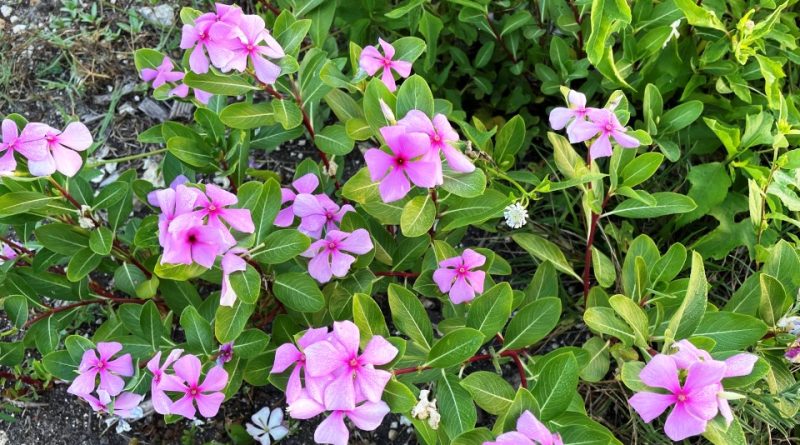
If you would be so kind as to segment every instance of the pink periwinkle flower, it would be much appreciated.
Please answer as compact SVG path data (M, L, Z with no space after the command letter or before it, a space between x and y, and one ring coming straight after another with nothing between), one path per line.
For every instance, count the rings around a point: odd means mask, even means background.
M364 229L358 229L350 233L334 230L329 231L324 239L316 240L302 256L311 258L308 267L309 274L320 283L325 283L331 280L332 276L339 278L344 277L348 272L352 264L357 259L346 252L362 255L372 250L373 246L369 233Z
M303 336L297 340L297 346L291 342L285 343L276 349L272 370L269 373L281 373L285 371L294 364L294 367L289 377L285 393L287 398L287 402L291 405L302 396L303 390L301 380L301 372L305 370L306 357L304 351L307 347L317 342L323 341L327 339L329 333L327 328L311 328L306 331ZM307 385L311 382L312 378L306 374L304 377Z
M152 82L152 87L155 89L167 83L172 83L183 79L186 74L182 71L175 71L173 62L168 57L164 57L162 63L156 68L144 68L141 72L141 78L148 82Z
M639 392L630 398L629 402L645 422L650 422L664 412L669 406L674 406L665 423L665 433L672 441L679 441L689 437L701 434L706 430L707 422L715 417L719 411L717 397L726 369L725 364L717 361L697 361L689 366L684 382L679 381L681 373L674 357L658 353L642 370L639 376L642 382L651 387L664 389L668 393L659 393L647 391Z
M123 349L119 342L98 342L95 349L90 349L85 351L78 369L80 374L71 384L66 392L76 395L83 395L90 394L94 391L97 376L99 375L100 381L98 389L108 392L113 397L121 392L125 384L121 376L128 377L132 376L134 372L131 355L125 354L115 359L112 358Z
M497 437L495 441L488 442L484 442L483 445L563 445L563 442L559 434L553 433L529 411L525 410L517 420L516 431L504 433Z
M378 428L386 415L390 412L389 406L384 401L373 402L367 401L349 410L335 410L324 420L320 423L315 431L314 438L315 442L319 444L348 445L349 441L349 432L343 418L347 417L358 429L366 431L372 431Z
M240 232L249 233L253 233L255 229L251 214L248 209L229 208L229 206L235 205L238 201L237 196L212 184L205 185L205 194L198 193L197 200L195 204L201 208L196 214L207 219L207 225L218 230L225 241L229 244L234 244L235 240L227 227L223 224L223 220L232 227Z
M0 243L0 246L2 246L2 249L0 249L0 255L2 255L3 259L0 259L0 265L4 261L9 261L15 259L17 255L16 251L12 249L9 245L4 243Z
M190 419L194 418L197 410L206 418L215 417L225 397L222 391L226 386L228 381L228 373L220 366L215 366L208 372L204 381L200 384L201 362L195 355L184 355L173 364L174 375L165 373L159 386L162 391L182 393L182 397L169 405L169 413L180 415Z
M587 114L592 108L586 108L586 96L578 91L570 90L567 97L569 105L568 107L557 107L552 110L549 115L550 126L555 130L560 130L566 127L571 140L573 139L572 132L575 122L584 121Z
M97 398L91 394L83 394L79 396L90 404L94 412L110 414L124 418L139 417L134 414L144 396L130 392L122 392L112 399L111 394L104 390L97 390Z
M186 98L191 90L189 86L184 83L180 83L168 93L171 96L176 96L182 98ZM201 103L205 105L208 103L213 94L198 89L194 89L194 97Z
M453 129L446 117L442 114L436 114L432 120L424 113L418 110L410 110L403 119L399 120L396 124L406 127L408 132L420 132L428 135L430 142L430 150L423 160L437 163L437 184L443 183L441 155L443 154L449 167L455 172L474 172L475 167L466 156L453 145L459 141L459 135Z
M626 134L626 128L622 126L616 116L611 110L605 109L590 109L585 113L589 120L579 120L572 123L572 132L568 135L571 143L582 142L597 137L591 144L589 148L591 160L593 160L599 157L607 157L612 155L611 137L619 145L626 148L637 148L640 144L638 139Z
M356 410L356 404L365 399L370 402L376 403L380 402L382 393L391 376L390 372L374 368L389 363L397 354L399 350L381 336L373 336L360 355L359 352L360 333L358 327L350 321L334 322L333 333L327 341L319 341L305 348L306 366L306 374L312 377L329 376L333 378L324 388L322 400L327 410Z
M148 203L161 210L159 217L159 242L164 248L167 244L169 239L169 234L168 229L173 220L179 216L188 214L194 210L199 192L197 189L185 186L184 183L189 180L181 175L175 179L169 188L153 191L148 194Z
M793 363L800 363L800 339L798 339L789 346L786 351L784 355L785 359Z
M400 77L405 78L409 76L411 72L412 66L411 62L400 60L393 60L395 53L395 48L389 43L379 38L379 43L384 52L383 56L375 46L370 45L365 47L362 51L359 60L359 65L368 75L372 76L376 74L379 70L383 70L381 80L391 92L394 92L397 88L392 71L396 72Z
M161 357L161 351L157 352L146 365L147 369L151 372L152 376L151 385L151 401L156 412L163 415L169 414L169 410L172 400L165 394L160 385L167 370L183 353L183 349L175 349L170 352L163 364L160 363Z
M424 159L430 150L430 141L428 135L417 132L407 132L406 127L397 125L380 128L381 133L389 149L390 154L375 148L367 150L364 156L372 181L380 181L379 190L382 200L387 203L398 200L406 196L411 188L411 183L424 188L434 187L437 183L437 167L435 163Z
M439 263L439 268L434 272L433 278L442 293L448 293L451 301L456 304L467 302L474 300L476 293L481 294L484 288L485 271L475 270L485 263L486 257L470 249L465 249L462 255L444 260Z
M204 224L202 219L193 213L179 215L169 225L167 242L164 247L161 263L178 264L188 264L197 263L207 268L212 267L218 255L228 250L231 245L226 242L226 238L217 227L213 227Z
M190 68L193 72L200 74L207 73L209 66L209 60L215 67L223 67L230 61L233 56L231 49L234 42L229 37L233 27L237 26L243 14L239 6L216 3L216 12L203 14L194 20L194 25L185 24L182 29L180 49L192 50L189 60Z
M63 132L42 124L30 124L34 125L43 125L44 136L47 148L45 157L40 160L30 160L28 164L29 172L35 176L48 176L58 171L68 177L74 176L81 168L83 161L78 152L88 149L93 142L92 135L86 126L79 122L69 123Z
M278 42L274 39L266 28L264 20L256 15L244 15L239 20L236 27L233 27L229 35L233 42L230 47L233 55L229 62L221 68L225 73L232 69L241 72L247 70L248 60L252 63L256 77L261 83L272 84L277 80L281 70L279 66L265 58L280 59L286 55Z
M25 126L21 133L20 133L16 123L10 119L4 119L2 122L2 142L0 142L0 174L15 171L17 163L14 157L14 153L18 152L30 161L42 160L48 155L47 142L45 138L45 132L48 127L42 124L30 124Z
M230 282L230 275L235 272L240 271L245 271L247 266L246 261L238 255L248 251L242 248L232 248L222 256L221 265L223 275L221 285L220 305L232 307L235 302L237 296Z
M295 196L292 206L292 209L295 215L302 219L298 229L299 231L313 238L317 239L322 236L323 229L328 232L338 229L338 225L346 213L354 210L353 206L346 204L340 207L325 194L310 195L306 193L302 193Z
M290 204L279 212L275 220L274 224L279 227L288 227L293 224L295 216L293 202L298 194L311 194L315 191L319 184L319 180L316 175L311 172L293 181L291 188L281 188L281 205Z

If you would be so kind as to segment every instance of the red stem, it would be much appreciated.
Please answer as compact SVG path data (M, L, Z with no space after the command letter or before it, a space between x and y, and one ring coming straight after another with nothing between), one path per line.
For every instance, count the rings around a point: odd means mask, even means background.
M413 272L401 272L386 271L382 272L375 272L375 276L397 277L408 278L414 278L419 276L419 273Z
M34 254L34 252L15 242L5 237L0 236L0 240L19 253L23 254L32 255Z
M40 320L48 317L57 313L65 311L79 307L97 303L102 303L105 301L111 301L118 304L128 303L143 304L148 300L128 298L108 297L103 297L107 300L86 300L67 305L49 309L48 311L41 313L26 322L23 328L26 328L34 324Z
M591 275L590 277L592 258L592 249L599 220L601 215L593 212L590 223L585 254L585 261L582 279L583 283L584 305L585 307L588 302L588 297L591 286ZM610 197L611 196L607 193L601 204L601 212L605 207Z
M40 388L44 386L44 382L32 378L27 376L21 375L22 376L17 376L12 373L4 371L0 371L0 377L9 380L17 381L17 380L29 385L36 386Z
M411 367L394 370L394 375L401 375L431 369L430 367L424 366L420 366L416 367ZM515 361L519 361L518 355L526 350L522 349L516 349L514 350L510 350L504 351L499 354L500 357L509 357L513 358L516 357ZM488 354L478 354L465 361L465 363L472 363L485 360L492 359L494 355ZM527 384L521 362L518 362L518 369L520 372L521 382L524 382L524 385L528 385Z

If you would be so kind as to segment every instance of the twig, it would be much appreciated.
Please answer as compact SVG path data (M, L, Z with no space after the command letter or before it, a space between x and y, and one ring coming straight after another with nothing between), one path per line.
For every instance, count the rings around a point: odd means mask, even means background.
M0 240L19 253L23 254L32 255L35 253L32 250L28 249L21 245L5 237L0 236Z
M105 301L110 301L117 304L129 303L140 304L145 304L148 300L131 298L105 297L105 299L85 300L67 305L53 308L39 314L25 323L22 329L29 327L39 321L52 315L75 308L97 303L102 303Z
M592 212L591 221L588 230L587 244L584 257L585 261L582 279L583 283L584 303L585 307L588 303L588 297L591 285L591 278L590 276L592 260L592 249L599 220L601 215L597 213ZM602 212L611 196L607 192L601 204L600 212Z
M519 374L522 387L527 388L527 380L525 376L524 368L519 357L519 353L524 353L526 349L517 349L504 351L499 354L500 357L509 357L516 363ZM433 368L426 366L419 366L415 367L411 367L394 370L394 375L400 375L427 370ZM465 361L465 363L472 363L485 360L493 359L493 354L480 354L472 357Z

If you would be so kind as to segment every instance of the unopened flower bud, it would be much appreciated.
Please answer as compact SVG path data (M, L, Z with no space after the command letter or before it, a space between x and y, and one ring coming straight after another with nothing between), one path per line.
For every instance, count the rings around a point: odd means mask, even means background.
M396 124L396 119L393 112L386 102L382 99L379 99L380 108L385 118L389 124L394 125Z

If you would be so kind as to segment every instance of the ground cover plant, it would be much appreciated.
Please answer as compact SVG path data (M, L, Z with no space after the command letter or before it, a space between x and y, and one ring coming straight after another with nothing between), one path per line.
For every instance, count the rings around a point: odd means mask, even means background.
M140 151L120 158L94 159L100 137L71 115L62 121L31 121L11 102L3 105L0 181L0 297L8 324L0 350L7 396L22 397L65 381L75 403L85 404L124 433L147 415L192 429L212 420L240 394L273 387L284 393L274 404L237 418L226 415L224 442L360 443L365 434L393 420L410 423L418 444L794 443L797 439L800 345L800 258L797 247L800 176L796 2L749 1L449 1L285 0L238 5L196 3L181 9L173 43L137 47L132 62L147 94L159 101L192 104L192 115L159 123L137 133ZM284 170L265 168L258 155L274 156L301 140L311 153ZM98 183L100 165L145 159L155 166L147 176L132 168Z

